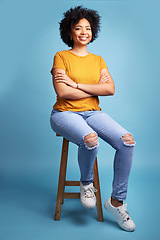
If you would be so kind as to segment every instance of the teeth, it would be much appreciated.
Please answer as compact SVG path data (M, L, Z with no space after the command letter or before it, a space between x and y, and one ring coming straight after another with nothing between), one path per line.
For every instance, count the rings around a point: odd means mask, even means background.
M80 39L86 40L88 38L84 37L80 37Z

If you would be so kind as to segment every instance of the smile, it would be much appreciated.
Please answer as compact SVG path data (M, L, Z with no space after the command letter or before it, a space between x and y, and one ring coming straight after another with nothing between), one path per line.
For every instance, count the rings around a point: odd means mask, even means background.
M79 39L83 41L87 40L87 37L79 37Z

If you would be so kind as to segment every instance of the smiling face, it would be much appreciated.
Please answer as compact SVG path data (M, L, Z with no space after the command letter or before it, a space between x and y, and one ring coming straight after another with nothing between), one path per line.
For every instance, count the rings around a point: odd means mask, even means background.
M86 45L91 41L92 37L91 25L90 24L87 19L84 18L80 20L77 24L72 27L72 32L70 33L70 37L74 38L73 39L73 43L74 47L76 45Z

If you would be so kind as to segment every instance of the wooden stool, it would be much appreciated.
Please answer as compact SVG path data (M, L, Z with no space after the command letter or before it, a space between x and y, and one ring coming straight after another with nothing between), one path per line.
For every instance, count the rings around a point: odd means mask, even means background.
M61 156L61 161L60 165L59 178L57 195L56 208L55 212L55 216L54 220L60 220L61 208L61 204L63 204L64 200L64 199L68 198L69 199L79 199L80 197L80 191L79 193L71 192L65 192L65 186L80 186L80 181L66 181L66 177L67 161L68 155L69 141L64 138L63 137L63 142ZM103 221L103 216L101 198L100 188L99 179L98 168L97 161L97 157L96 157L94 165L94 186L97 190L96 195L97 204L97 209L98 221ZM57 134L56 134L56 136L61 136Z

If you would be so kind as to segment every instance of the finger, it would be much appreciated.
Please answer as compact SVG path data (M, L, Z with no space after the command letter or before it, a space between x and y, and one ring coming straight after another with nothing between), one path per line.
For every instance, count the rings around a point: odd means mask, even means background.
M102 83L106 83L108 81L104 80L103 79Z
M101 78L105 77L109 77L111 75L107 74L108 75L103 74L102 73Z
M55 77L55 80L59 80L63 78L61 77L57 77L59 76Z
M57 75L64 75L64 73L58 72L57 71Z
M65 78L61 77L56 77L55 80L67 80Z
M99 81L99 83L105 83L109 81L107 80L103 80Z
M101 81L108 81L110 79L108 78L104 77L99 80Z
M101 81L105 78L103 77L101 77L100 80Z
M108 76L109 77L105 76L104 79L109 80L111 78Z
M66 81L64 80L56 80L56 83L60 83L61 82L66 83Z
M106 77L109 78L111 76L107 74L107 75L102 76L102 77Z
M100 83L104 83L104 81L102 80L100 81L98 82Z
M65 79L65 77L63 76L55 76L55 79Z
M99 79L101 80L98 81L105 81L109 79L107 78L105 76Z
M108 75L106 75L105 78L109 79L111 77Z

